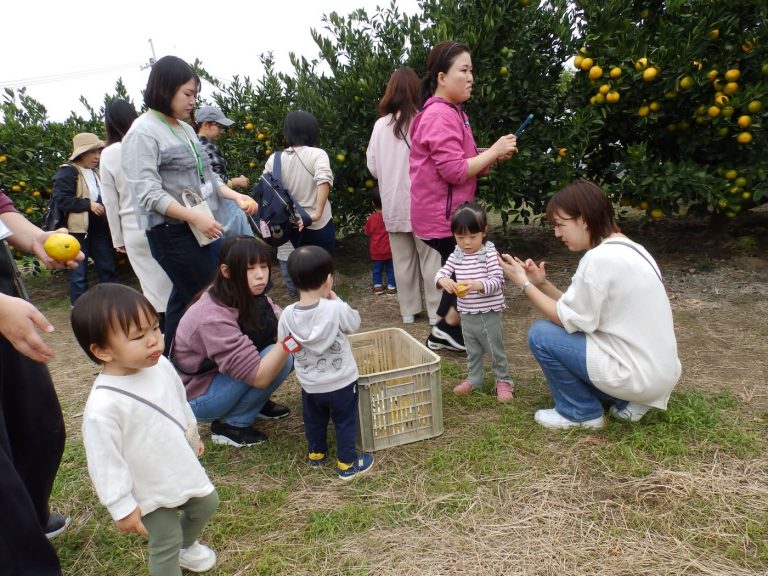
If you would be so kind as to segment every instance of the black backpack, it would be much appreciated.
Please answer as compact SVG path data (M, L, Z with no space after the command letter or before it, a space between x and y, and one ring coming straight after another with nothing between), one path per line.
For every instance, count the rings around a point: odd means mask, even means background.
M302 219L304 226L309 226L312 222L310 217L301 205L295 202L290 193L281 183L281 151L276 151L274 158L272 173L263 174L258 182L253 187L251 193L259 206L257 215L260 221L259 231L262 235L265 242L276 247L289 241L297 222L297 217Z

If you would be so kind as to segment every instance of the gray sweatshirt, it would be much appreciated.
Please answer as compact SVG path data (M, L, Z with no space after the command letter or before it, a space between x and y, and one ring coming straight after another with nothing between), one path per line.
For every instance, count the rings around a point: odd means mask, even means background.
M175 131L162 121L155 111L146 112L135 121L122 141L122 166L125 172L127 188L135 203L140 228L149 229L161 223L178 224L182 222L164 215L173 200L184 206L181 194L186 188L201 195L201 184L198 174L196 158L189 146L189 142L195 147L203 163L203 182L211 184L210 194L206 199L215 219L221 223L227 222L227 214L218 190L223 183L212 170L208 155L204 153L193 129L180 120L181 131Z
M278 343L290 334L301 345L301 349L294 354L294 366L297 377L304 391L308 393L320 393L331 392L343 388L357 380L359 376L358 369L346 334L355 332L361 326L359 313L337 297L333 300L323 299L312 306L304 307L296 303L285 308L280 318L278 328Z

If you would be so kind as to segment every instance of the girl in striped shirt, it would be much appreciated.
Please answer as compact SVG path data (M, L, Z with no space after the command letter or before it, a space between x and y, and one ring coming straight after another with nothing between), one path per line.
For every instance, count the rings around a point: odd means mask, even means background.
M456 248L434 278L437 286L457 296L457 307L461 317L461 324L468 357L468 377L452 390L457 394L468 394L482 387L484 376L483 356L486 352L490 357L494 374L497 400L503 404L514 399L514 384L509 375L502 335L501 309L505 308L503 290L504 276L494 244L487 240L487 215L483 207L474 202L465 202L456 209L451 219L451 231L456 241Z

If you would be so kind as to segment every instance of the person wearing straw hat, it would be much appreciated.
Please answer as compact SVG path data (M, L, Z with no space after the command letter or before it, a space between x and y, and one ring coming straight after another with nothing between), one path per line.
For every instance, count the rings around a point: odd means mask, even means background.
M106 144L93 133L79 133L73 137L73 149L66 164L61 165L53 177L53 194L62 210L67 214L67 228L70 234L78 239L85 257L76 268L68 271L70 301L72 305L88 289L87 266L88 258L92 259L100 282L117 282L112 242L105 210L101 195L101 184L98 168L101 152Z

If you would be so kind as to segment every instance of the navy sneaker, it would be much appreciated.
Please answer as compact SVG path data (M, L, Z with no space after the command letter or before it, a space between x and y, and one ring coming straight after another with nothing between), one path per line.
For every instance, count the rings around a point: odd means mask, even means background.
M325 453L319 452L309 452L307 458L307 463L311 466L315 467L319 467L323 465L327 461L327 457Z
M442 320L432 327L431 335L437 338L445 341L452 346L455 350L465 351L466 349L462 332L460 326L452 326Z
M211 439L214 444L225 445L240 447L250 446L262 443L268 438L265 434L249 426L245 427L238 427L217 421L211 422Z
M278 420L287 417L290 413L290 409L286 406L276 403L271 400L268 400L263 407L257 417L258 418L263 419Z
M336 467L339 478L346 481L366 472L372 468L374 461L373 455L369 453L359 453L356 458L352 463L344 463L337 461Z

